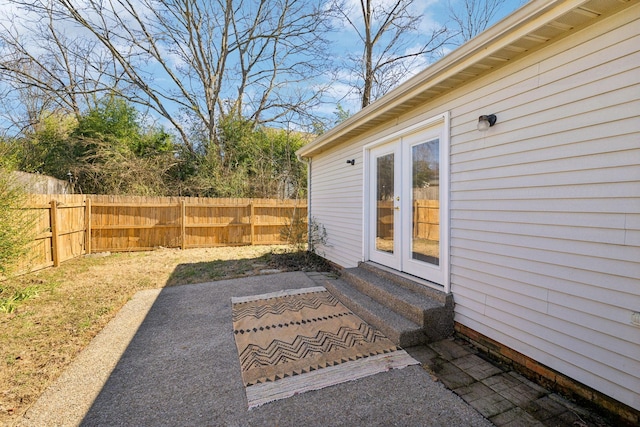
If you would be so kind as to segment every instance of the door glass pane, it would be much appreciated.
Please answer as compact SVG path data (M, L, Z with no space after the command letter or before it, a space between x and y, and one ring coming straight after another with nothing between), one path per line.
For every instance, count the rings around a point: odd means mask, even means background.
M377 173L376 182L377 205L376 214L376 250L393 253L394 249L394 207L393 203L394 187L394 153L381 156L376 158L376 169Z
M439 183L439 139L434 140L419 144L412 147L412 236L411 255L413 259L422 261L439 266L440 249L439 234L439 202L440 198Z

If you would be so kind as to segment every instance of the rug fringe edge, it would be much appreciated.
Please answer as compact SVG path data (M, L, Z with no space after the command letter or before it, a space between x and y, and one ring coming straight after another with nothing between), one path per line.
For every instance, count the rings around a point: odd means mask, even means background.
M393 352L368 357L321 369L304 374L286 378L273 382L258 384L246 387L246 393L249 410L271 402L283 399L309 391L318 390L345 382L352 381L372 375L394 369L402 369L411 365L421 364L402 349ZM313 383L309 384L309 379L314 379Z

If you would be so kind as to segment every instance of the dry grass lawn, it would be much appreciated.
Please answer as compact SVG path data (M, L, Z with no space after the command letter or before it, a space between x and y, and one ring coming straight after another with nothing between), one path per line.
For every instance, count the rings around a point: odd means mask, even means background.
M0 413L0 425L12 425L32 405L39 396L60 374L71 361L114 316L121 307L139 290L210 281L256 274L265 269L295 270L301 268L300 257L282 254L286 248L279 246L248 246L243 247L194 249L190 250L162 249L151 252L116 253L105 256L98 254L72 260L54 269L43 270L0 283L0 304L25 289L29 297L13 306L11 312L0 312ZM312 265L313 269L322 269L317 265Z

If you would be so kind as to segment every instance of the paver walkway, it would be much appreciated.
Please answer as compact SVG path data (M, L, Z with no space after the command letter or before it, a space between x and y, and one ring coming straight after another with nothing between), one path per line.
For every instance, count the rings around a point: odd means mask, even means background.
M611 426L608 422L597 414L566 399L530 381L515 371L502 367L483 358L481 354L469 344L461 339L450 338L408 351L411 355L422 363L425 368L431 370L440 381L497 426L510 426L537 427L545 426L598 427Z

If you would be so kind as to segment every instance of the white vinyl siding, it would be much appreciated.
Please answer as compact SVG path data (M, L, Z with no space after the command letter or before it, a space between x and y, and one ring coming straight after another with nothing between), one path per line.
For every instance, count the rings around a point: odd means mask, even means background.
M362 150L360 146L343 146L313 157L312 164L311 189L311 214L316 221L326 229L327 237L327 245L318 247L318 252L329 260L343 267L355 267L362 259L363 205L363 186ZM355 159L355 165L346 164L346 160Z
M640 410L640 327L631 323L632 313L640 311L640 33L640 4L636 3L623 11L550 43L435 99L349 142L313 157L312 212L328 229L330 247L326 248L327 258L345 267L355 266L362 256L362 146L444 112L450 112L450 228L451 290L454 296L456 321L634 408ZM497 113L497 124L484 133L477 130L478 115ZM356 158L356 167L344 164L349 158Z
M638 6L590 28L574 34L520 61L474 83L452 110L451 179L451 277L457 321L540 362L633 407L640 410L640 328L631 324L631 312L640 310L640 250L638 232L640 217L640 47ZM475 129L478 114L497 113L498 124L483 134Z

